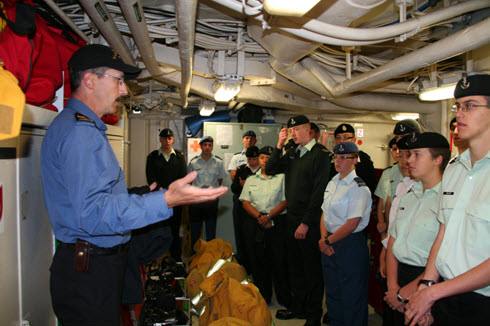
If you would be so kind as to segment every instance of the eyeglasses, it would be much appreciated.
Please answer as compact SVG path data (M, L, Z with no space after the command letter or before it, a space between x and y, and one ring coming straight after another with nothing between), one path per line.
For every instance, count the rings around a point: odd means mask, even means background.
M349 136L339 136L341 135L335 137L336 140L347 140L352 139L355 137Z
M117 80L120 87L121 86L124 84L124 77L117 77L110 75L94 72L93 73L100 76L109 77Z
M347 156L343 155L334 155L333 158L335 160L340 160L342 161L348 159L355 159L356 157Z
M467 104L461 104L457 103L451 107L451 111L454 113L457 113L460 108L463 112L467 112L477 107L490 107L487 105Z

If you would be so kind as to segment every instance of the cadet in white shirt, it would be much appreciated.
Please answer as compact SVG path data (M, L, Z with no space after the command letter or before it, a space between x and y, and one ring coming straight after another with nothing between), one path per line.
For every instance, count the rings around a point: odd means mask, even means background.
M368 306L368 290L369 256L365 234L362 232L369 222L372 201L370 191L362 179L356 176L355 168L359 151L356 144L348 141L337 145L333 148L335 168L338 173L328 184L324 194L323 211L320 225L321 237L318 243L322 256L322 265L328 311L332 325L362 325L367 326Z
M469 148L447 167L443 177L439 197L439 208L438 219L440 223L439 233L432 247L423 278L416 293L412 296L406 308L405 319L412 326L416 323L430 325L434 320L436 325L487 325L490 319L490 140L490 74L475 74L464 78L457 83L454 95L457 101L451 110L456 114L459 137L468 140ZM441 276L444 282L437 282Z

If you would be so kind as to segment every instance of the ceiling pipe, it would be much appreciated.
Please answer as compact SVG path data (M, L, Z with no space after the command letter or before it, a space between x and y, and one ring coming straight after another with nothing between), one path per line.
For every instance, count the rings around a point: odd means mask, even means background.
M187 107L187 97L189 93L191 85L193 69L194 46L195 40L195 26L197 7L197 0L176 0L176 13L179 42L178 41L181 67L181 88L180 86L181 104L183 108Z
M53 2L53 0L44 0L45 3L63 20L76 34L88 44L92 43L91 41L78 27L58 6L58 5Z
M119 0L120 6L142 57L144 63L148 71L152 77L156 77L165 73L164 69L158 65L148 32L148 30L142 7L141 1Z
M370 71L354 77L349 80L345 80L339 83L335 82L332 76L318 65L315 60L308 58L302 59L301 64L311 72L334 97L341 96L375 84L413 71L429 65L475 49L490 42L490 17L476 24L429 45L405 55L397 58L386 64Z
M490 1L486 0L476 0L472 1L468 1L435 11L409 20L405 22L383 27L371 28L355 28L340 26L317 20L311 20L299 26L299 24L290 18L284 18L293 24L315 33L331 37L348 40L363 41L376 40L396 37L402 34L414 31L420 31L423 27L474 11L490 7Z
M436 108L433 103L425 102L421 102L416 98L412 96L376 94L351 94L347 97L339 98L334 98L327 90L321 82L317 79L312 77L312 73L304 67L300 62L290 66L283 65L273 58L269 58L272 67L276 72L302 86L320 95L326 100L337 106L360 110L374 110L396 112L415 112L426 113L433 112Z
M120 55L122 60L127 64L136 65L136 63L129 49L117 27L112 17L103 1L87 0L80 0L81 4L91 19L102 34L112 49L113 49Z

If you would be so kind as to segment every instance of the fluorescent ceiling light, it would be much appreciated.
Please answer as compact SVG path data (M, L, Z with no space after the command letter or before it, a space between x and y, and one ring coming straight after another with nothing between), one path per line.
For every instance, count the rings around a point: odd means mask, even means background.
M264 0L264 9L271 15L301 17L315 6L320 0Z
M239 93L241 86L240 81L238 80L232 79L228 79L226 80L220 80L217 85L215 89L215 93L214 96L216 101L219 102L227 102L229 101Z
M391 116L393 120L397 120L399 121L407 119L412 119L414 120L419 119L420 116L419 113L400 113L396 114L392 114Z
M199 111L201 116L210 116L215 110L215 106L216 106L215 102L209 101L204 101L200 103L199 107Z
M430 88L419 93L419 99L422 101L436 101L448 99L453 98L454 94L454 90L456 86L457 83L453 83L449 84L434 88Z

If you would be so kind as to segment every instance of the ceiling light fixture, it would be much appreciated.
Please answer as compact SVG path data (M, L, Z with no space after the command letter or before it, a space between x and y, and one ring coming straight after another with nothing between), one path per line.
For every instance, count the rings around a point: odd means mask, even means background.
M201 116L210 116L215 110L216 103L211 101L204 101L200 103L199 107L199 111Z
M288 16L297 17L301 17L315 6L320 0L300 0L302 1L294 0L264 0L264 9L271 15Z
M393 120L402 121L400 120L411 119L416 120L420 118L420 117L419 113L398 113L396 114L392 114L391 116Z
M426 89L419 93L419 99L422 101L438 101L453 98L454 94L454 91L457 83L450 83L452 84L448 84L433 88Z
M215 92L214 97L217 102L227 102L229 101L238 94L241 88L241 85L243 81L243 77L236 75L225 75L225 78L220 79L215 87L214 92Z

